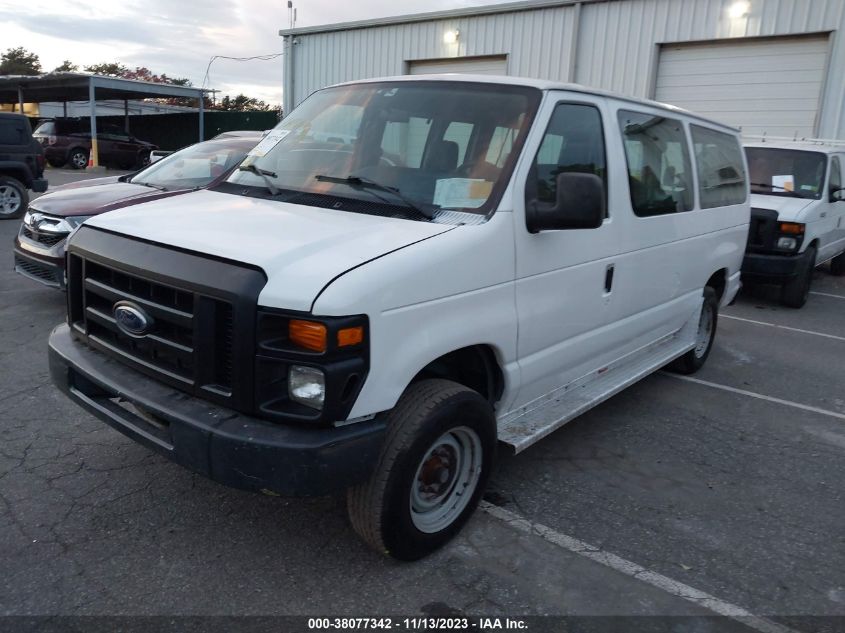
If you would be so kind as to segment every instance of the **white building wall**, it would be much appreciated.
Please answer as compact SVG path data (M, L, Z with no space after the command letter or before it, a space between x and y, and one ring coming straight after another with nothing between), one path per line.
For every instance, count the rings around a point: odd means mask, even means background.
M831 47L817 134L827 138L845 138L845 0L749 0L750 10L743 18L729 18L730 0L562 0L558 2L540 2L540 8L525 8L532 3L519 3L501 8L502 12L462 16L450 11L446 17L386 24L360 23L336 30L296 29L291 65L285 79L285 108L287 112L313 91L335 83L364 78L405 74L410 60L471 56L508 55L508 74L581 83L638 97L652 98L660 44L730 38L778 36L830 32ZM461 33L456 44L445 44L442 33L456 29ZM788 73L784 78L784 90L790 90Z

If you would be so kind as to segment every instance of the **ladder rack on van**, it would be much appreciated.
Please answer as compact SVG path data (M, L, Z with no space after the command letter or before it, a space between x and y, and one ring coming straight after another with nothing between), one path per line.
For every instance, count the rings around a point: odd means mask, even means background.
M778 136L770 136L764 134L760 135L742 135L742 142L763 142L761 143L771 142L775 144L784 142L793 143L797 143L816 146L835 147L841 147L845 148L845 140L841 139L825 139L817 138Z

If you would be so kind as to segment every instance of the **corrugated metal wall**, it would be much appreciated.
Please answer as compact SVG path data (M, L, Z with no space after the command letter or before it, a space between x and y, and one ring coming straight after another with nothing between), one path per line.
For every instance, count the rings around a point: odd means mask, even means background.
M316 89L347 80L407 73L407 61L465 56L508 55L508 74L574 82L650 99L653 94L659 44L727 38L771 36L833 31L830 59L818 130L819 137L845 138L845 4L845 0L750 0L750 12L741 18L732 19L727 12L734 0L587 0L582 3L488 15L482 15L297 35L293 59L294 90L290 91L290 76L285 81L286 92L296 104ZM443 43L443 32L457 28L461 34L456 44ZM788 75L784 82L784 90L789 90ZM288 96L286 106L292 105Z

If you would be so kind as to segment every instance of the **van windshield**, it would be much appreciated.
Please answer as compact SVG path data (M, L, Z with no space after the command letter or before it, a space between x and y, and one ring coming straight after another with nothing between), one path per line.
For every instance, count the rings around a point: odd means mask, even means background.
M535 88L466 82L420 81L416 82L378 82L336 87L318 91L294 110L251 152L244 164L229 177L229 182L250 186L289 202L343 209L345 199L398 209L456 210L486 214L495 209L540 101L541 93Z
M812 151L774 148L748 147L745 150L749 168L751 188L752 193L780 196L818 199L822 196L824 178L827 165L826 154Z

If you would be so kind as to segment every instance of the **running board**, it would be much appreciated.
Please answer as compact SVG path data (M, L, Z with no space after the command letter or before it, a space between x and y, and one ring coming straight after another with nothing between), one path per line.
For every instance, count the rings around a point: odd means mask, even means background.
M513 453L519 453L573 419L684 354L695 346L698 322L698 310L694 319L690 319L680 330L646 346L613 363L533 401L503 416L498 423L498 439L512 449Z

